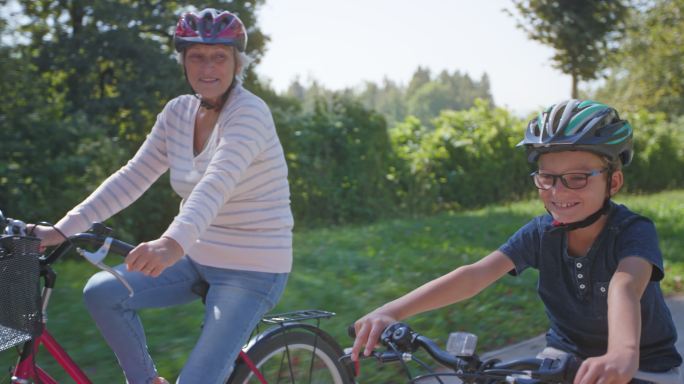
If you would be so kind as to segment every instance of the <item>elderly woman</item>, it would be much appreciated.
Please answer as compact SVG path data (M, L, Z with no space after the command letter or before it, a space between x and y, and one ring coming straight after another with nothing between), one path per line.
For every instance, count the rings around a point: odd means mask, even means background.
M107 179L85 200L59 221L56 227L68 236L86 230L93 221L103 221L131 204L169 169L172 188L183 198L178 214L158 239L139 244L117 269L132 285L136 295L129 298L126 289L110 274L101 272L91 277L84 290L86 305L107 342L115 353L129 383L166 383L159 376L148 351L144 332L137 311L143 308L172 306L198 299L192 288L198 282L209 282L202 333L178 379L178 383L223 383L231 373L233 361L263 314L275 305L283 292L292 261L292 225L286 163L269 108L263 101L242 87L239 77L248 62L245 52L247 37L243 23L231 12L207 9L181 15L174 37L175 48L179 53L186 77L195 94L179 96L167 103L142 146L127 164ZM56 229L38 226L36 230L44 246L59 244L64 239Z

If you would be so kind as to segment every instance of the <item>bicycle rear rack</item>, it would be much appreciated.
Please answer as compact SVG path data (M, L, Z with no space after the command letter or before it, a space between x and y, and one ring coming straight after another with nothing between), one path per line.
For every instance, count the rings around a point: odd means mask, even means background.
M294 322L306 320L328 318L334 317L336 313L322 310L298 310L296 311L288 312L276 314L268 315L264 316L261 321L267 324L280 324L290 322Z

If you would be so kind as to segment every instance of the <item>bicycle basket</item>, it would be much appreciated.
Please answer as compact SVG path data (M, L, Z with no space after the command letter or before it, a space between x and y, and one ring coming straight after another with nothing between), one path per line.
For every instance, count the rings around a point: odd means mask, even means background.
M40 240L34 237L18 236L2 236L0 240L0 352L26 341L39 334L41 330L41 308L40 281L39 248Z

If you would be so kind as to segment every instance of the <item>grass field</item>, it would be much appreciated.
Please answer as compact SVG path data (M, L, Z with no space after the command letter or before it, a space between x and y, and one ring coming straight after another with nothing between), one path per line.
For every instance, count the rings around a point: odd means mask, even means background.
M447 212L429 217L388 221L362 226L295 231L295 266L285 293L276 311L317 308L333 311L338 314L335 318L325 321L322 326L337 338L344 347L352 343L346 335L346 326L373 308L406 292L411 289L460 265L474 261L496 248L533 216L542 213L543 209L536 200L493 206L473 211ZM506 277L471 300L409 319L409 323L417 330L443 343L450 331L465 330L479 335L479 351L494 349L542 333L547 324L535 291L536 274L529 270L518 278ZM53 333L96 383L124 382L117 364L82 305L81 289L95 269L87 263L69 260L54 266L59 276L49 311L49 327ZM653 219L658 229L666 267L666 279L661 283L667 295L684 293L684 190L679 190L644 196L621 195L616 200ZM176 308L145 311L142 316L148 332L148 344L162 374L174 379L193 344L200 327L202 305L196 303ZM13 350L0 352L3 373L13 363L15 354ZM380 378L362 382L398 382L388 378L390 369ZM44 358L38 362L48 367L50 372L61 373ZM54 374L60 382L70 382L65 374ZM8 382L7 375L0 373L0 383ZM378 371L373 362L365 362L372 368L365 371Z

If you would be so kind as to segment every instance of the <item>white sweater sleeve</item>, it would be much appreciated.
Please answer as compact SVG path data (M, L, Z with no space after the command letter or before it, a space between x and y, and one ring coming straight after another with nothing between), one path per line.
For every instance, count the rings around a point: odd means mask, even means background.
M93 222L102 222L128 206L138 199L168 168L168 160L166 151L164 113L163 111L158 116L154 127L132 159L124 166L105 180L91 195L69 212L55 225L68 236L87 230Z

